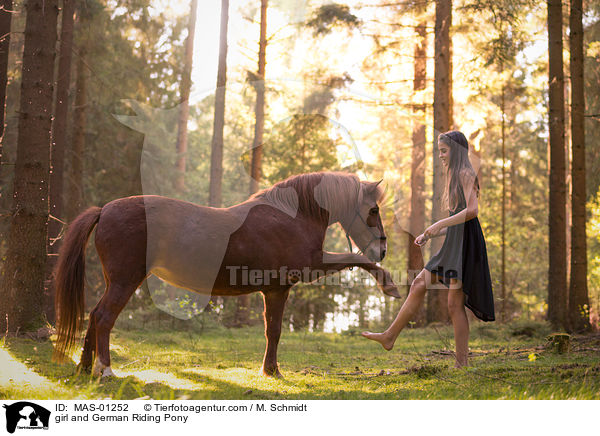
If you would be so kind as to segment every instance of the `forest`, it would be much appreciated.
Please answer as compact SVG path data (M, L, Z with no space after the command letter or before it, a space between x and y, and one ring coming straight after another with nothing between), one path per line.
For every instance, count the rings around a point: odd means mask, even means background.
M0 331L3 349L32 370L56 381L75 369L50 363L56 323L54 272L68 227L83 210L129 196L160 195L214 208L229 208L293 175L325 171L347 172L380 184L385 194L379 205L388 251L379 265L389 271L403 298L395 299L381 293L372 277L359 268L344 269L331 281L295 284L288 295L282 322L282 343L289 334L289 353L282 344L281 367L288 366L297 389L287 389L293 398L414 398L410 386L393 390L351 385L342 395L330 381L311 391L306 384L327 369L327 374L373 374L413 377L415 385L437 377L451 364L454 349L446 291L431 292L406 330L411 345L406 362L368 358L360 365L349 358L375 353L360 337L361 330L382 331L393 321L406 298L415 275L442 246L443 237L419 248L414 239L433 223L447 216L442 200L447 175L438 155L438 134L453 130L463 131L469 143L469 156L480 185L478 216L485 238L494 298L495 323L483 323L467 310L472 333L471 354L489 370L516 363L515 378L506 391L496 379L479 398L598 398L600 354L600 20L599 0L352 0L337 2L314 0L2 0L0 15ZM133 351L133 344L151 330L157 336L145 344L217 352L207 343L217 340L228 353L222 364L208 358L202 363L225 372L230 364L256 372L263 346L263 297L260 292L239 296L199 295L150 276L137 288L115 324L116 364L129 379L83 389L89 398L129 398L144 397L240 398L255 381L246 379L233 389L194 378L195 387L148 387L141 374L155 350ZM106 290L105 275L91 238L86 253L84 323ZM338 222L327 229L324 248L346 254L357 249ZM438 391L431 384L418 398L466 398L475 386ZM540 389L525 393L520 365L539 365ZM47 387L44 398L72 398L83 379L73 378L71 387ZM573 387L542 384L554 366L577 382ZM254 391L263 399L281 396L281 385L270 385ZM27 393L0 383L0 398L27 397ZM558 337L572 341L569 355L552 354ZM335 353L342 362L334 368L323 354ZM483 363L490 353L509 360ZM174 361L192 359L182 351ZM349 341L346 356L341 341Z

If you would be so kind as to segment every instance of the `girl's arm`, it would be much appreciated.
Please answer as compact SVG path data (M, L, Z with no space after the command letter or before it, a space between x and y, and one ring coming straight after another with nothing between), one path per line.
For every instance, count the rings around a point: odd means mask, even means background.
M429 239L438 237L446 235L447 231L447 228L442 228L439 233L433 236L428 237L423 234L422 234L415 238L415 239L414 243L419 246L423 246Z
M435 238L439 237L444 236L447 234L447 227L443 227L438 234L431 236L431 238Z
M475 179L472 175L465 173L460 177L467 204L467 207L455 215L448 217L438 221L429 227L423 234L428 238L432 238L439 234L444 229L450 226L463 223L478 216L478 204L477 193L475 187Z

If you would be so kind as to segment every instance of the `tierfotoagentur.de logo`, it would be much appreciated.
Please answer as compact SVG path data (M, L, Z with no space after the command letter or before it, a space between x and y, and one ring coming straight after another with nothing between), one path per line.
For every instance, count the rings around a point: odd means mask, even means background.
M51 412L43 407L31 402L21 401L8 405L2 405L5 409L6 423L6 429L10 434L14 433L16 429L42 429L47 430L49 425L49 420Z

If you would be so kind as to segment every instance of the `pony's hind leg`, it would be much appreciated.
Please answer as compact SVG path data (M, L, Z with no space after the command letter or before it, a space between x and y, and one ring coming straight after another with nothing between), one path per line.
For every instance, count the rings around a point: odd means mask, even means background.
M84 372L88 373L91 371L93 362L94 356L96 352L96 339L95 318L95 314L97 310L98 304L91 312L89 316L89 323L84 342L83 351L80 359L79 368Z
M94 348L92 343L95 335L95 361L92 372L95 375L112 375L110 368L109 339L110 333L118 316L138 286L142 283L146 276L146 248L148 240L147 236L145 208L143 198L138 196L112 202L104 206L96 231L95 240L96 249L104 271L107 288L105 293L90 317L90 342L88 350Z
M89 318L89 323L84 342L83 350L78 368L82 371L88 373L91 371L96 351L96 313L102 300L99 301L90 313ZM110 282L105 270L103 272L106 285L105 295L106 293Z
M111 283L108 288L105 294L90 316L90 324L95 332L95 340L96 358L92 373L95 376L110 376L114 375L110 367L110 360L109 341L110 333L118 316L140 283L130 283L126 285L122 285L117 283Z

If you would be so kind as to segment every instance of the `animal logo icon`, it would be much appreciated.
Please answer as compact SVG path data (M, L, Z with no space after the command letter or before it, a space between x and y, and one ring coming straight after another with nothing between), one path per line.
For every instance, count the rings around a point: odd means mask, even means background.
M6 417L6 428L9 433L14 433L17 428L32 429L48 429L50 416L51 412L43 407L31 402L21 401L10 405L4 405Z

